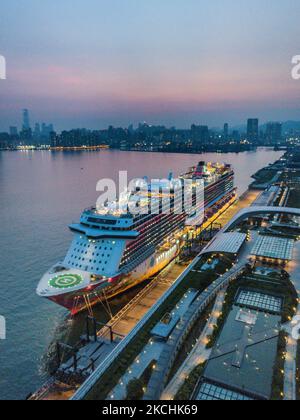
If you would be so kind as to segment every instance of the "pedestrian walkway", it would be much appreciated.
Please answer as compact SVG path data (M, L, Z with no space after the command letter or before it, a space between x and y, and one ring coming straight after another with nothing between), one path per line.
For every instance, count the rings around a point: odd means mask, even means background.
M131 380L141 378L146 369L150 366L151 363L158 359L160 355L164 345L164 343L162 342L151 340L145 347L140 354L129 368L115 387L110 393L106 400L125 400L127 395L127 386ZM152 365L152 369L156 366Z
M218 295L211 315L197 343L190 354L184 362L173 378L169 383L165 389L161 397L161 400L172 400L175 396L180 388L183 384L187 377L188 377L195 367L209 359L211 353L211 349L207 349L206 347L208 340L208 336L212 334L213 332L214 325L216 325L218 319L221 314L222 309L226 291L222 290Z
M296 367L297 345L297 341L292 338L292 334L293 324L291 323L284 327L286 332L287 332L289 336L287 341L286 352L286 356L284 370L284 399L287 400L292 401L296 400ZM300 315L300 311L298 311L298 315Z
M254 191L248 190L225 212L215 221L219 223L224 227L240 210L241 210L250 206L256 201L261 194L261 191Z
M108 326L112 327L115 334L122 337L127 336L128 334L159 299L173 284L180 275L186 269L188 264L184 265L180 265L173 263L162 272L147 286L125 307L114 317L109 322L103 330L99 332L98 336L109 338Z

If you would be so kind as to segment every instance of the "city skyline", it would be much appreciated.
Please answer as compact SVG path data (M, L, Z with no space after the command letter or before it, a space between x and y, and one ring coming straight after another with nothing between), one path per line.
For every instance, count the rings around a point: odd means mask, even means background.
M169 125L162 121L156 125L153 121L138 121L134 123L131 121L125 126L109 124L106 126L94 128L76 126L59 130L53 129L54 124L50 122L49 126L56 132L68 131L82 129L91 130L105 130L110 127L116 127L126 129L137 129L142 125L147 125L150 127L163 127L167 129L189 130L193 125L206 126L211 130L219 132L224 132L226 129L228 134L229 130L238 130L245 133L248 132L249 121L257 121L259 131L263 128L265 131L270 124L278 124L282 126L285 124L291 123L298 127L300 124L300 115L298 120L293 120L279 121L274 119L264 120L262 121L259 117L249 117L235 125L232 125L228 122L222 122L217 126L211 126L205 121L192 121L184 127L173 125ZM29 109L25 108L19 111L18 120L8 127L3 130L3 133L8 132L12 129L20 132L25 129L25 131L29 129L33 130L37 128L37 126L47 126L46 121L39 121L34 117ZM29 120L26 125L25 120Z
M19 131L17 126L10 126L9 133L0 133L0 150L6 150L34 148L50 149L65 148L85 149L110 148L123 150L155 151L168 152L207 152L211 151L236 152L248 151L260 146L287 147L293 144L299 144L300 122L287 122L283 123L274 121L263 124L256 118L248 118L246 126L234 127L225 122L222 129L212 128L207 125L192 124L189 129L183 129L161 125L152 125L145 122L139 123L136 128L132 123L127 128L110 126L101 130L90 130L86 128L80 128L58 132L52 123L48 124L36 122L31 124L31 115L29 109L22 109L22 129Z
M7 79L0 82L0 132L19 121L19 109L26 108L31 109L36 121L54 121L58 130L82 127L100 129L109 125L124 126L142 121L186 128L194 122L222 127L225 120L232 126L241 124L250 117L256 117L263 121L299 120L300 83L291 78L291 58L299 52L298 42L300 30L297 20L300 4L292 0L283 2L269 0L237 3L231 0L210 2L191 0L187 6L176 0L156 1L146 4L133 0L109 2L105 1L65 1L61 3L46 0L42 4L34 0L23 1L3 1L3 20L0 31L2 41L0 52L7 60Z

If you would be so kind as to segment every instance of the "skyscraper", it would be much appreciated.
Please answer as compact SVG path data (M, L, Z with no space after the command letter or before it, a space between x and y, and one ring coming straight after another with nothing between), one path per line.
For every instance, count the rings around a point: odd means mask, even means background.
M193 124L191 127L191 132L193 144L193 148L196 150L209 143L210 136L208 126L197 125Z
M23 112L23 127L22 127L24 131L26 131L30 129L30 125L29 112L27 109L24 109Z
M41 134L40 125L41 124L37 123L36 122L34 132L33 134L35 139L37 140L39 139Z
M53 124L51 124L47 125L46 123L42 123L41 130L41 137L45 140L49 139L52 132L54 132L54 129Z
M276 145L280 143L282 139L282 124L278 122L271 122L267 124L266 133L266 139L267 143L274 145Z
M18 131L17 127L13 126L11 126L9 130L10 132L10 136L16 136L18 135Z
M247 139L250 143L257 144L259 139L259 121L256 117L256 119L248 119L247 126Z
M224 126L223 134L225 142L226 140L227 142L229 135L229 127L228 123L225 123Z

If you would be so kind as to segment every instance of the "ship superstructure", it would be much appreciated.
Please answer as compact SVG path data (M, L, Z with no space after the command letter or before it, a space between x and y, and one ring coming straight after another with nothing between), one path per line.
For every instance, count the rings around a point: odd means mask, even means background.
M121 203L117 208L114 203L106 203L104 207L86 209L82 214L79 222L69 226L75 237L64 260L53 267L45 274L39 284L37 291L38 295L48 298L75 313L103 299L108 299L152 277L164 268L177 256L189 237L191 229L198 228L235 198L234 173L230 165L208 164L202 162L175 180L171 175L168 180L152 182L142 189L137 186L135 194L139 199L132 211L124 210ZM202 200L198 201L195 192L201 181L203 188ZM190 200L183 200L189 187ZM125 200L126 207L129 200ZM198 211L200 207L204 210Z

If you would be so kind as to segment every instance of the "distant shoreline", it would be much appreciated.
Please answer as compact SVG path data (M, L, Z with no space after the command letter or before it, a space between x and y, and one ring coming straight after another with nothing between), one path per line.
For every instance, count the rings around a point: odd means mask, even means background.
M146 153L169 154L176 154L199 155L212 153L223 154L238 154L248 152L255 152L260 149L270 149L274 151L286 151L288 148L276 148L273 146L269 146L260 146L246 149L242 150L221 150L219 149L203 151L186 151L154 150L129 150L119 149L101 146L93 147L68 147L62 148L40 147L27 147L0 149L0 152L32 152L30 151L42 152L46 151L51 152L61 153L70 152L95 152L110 151L127 152Z

